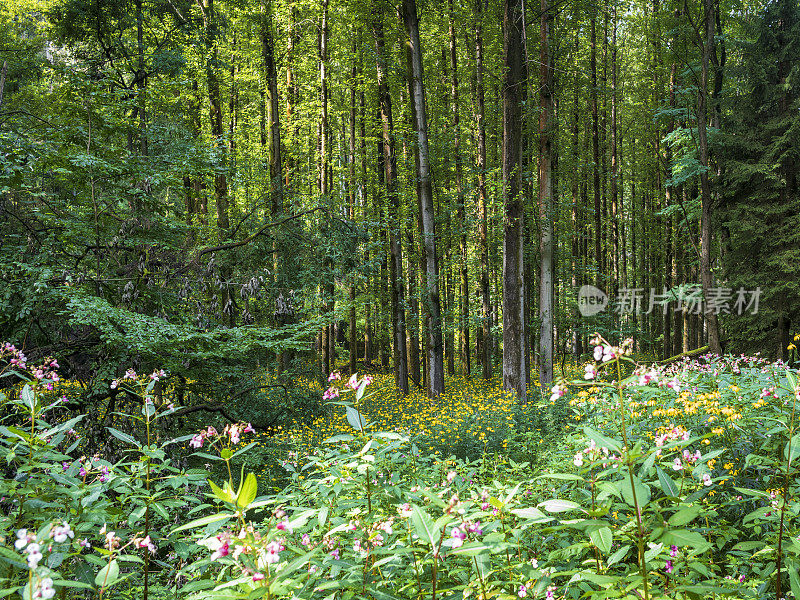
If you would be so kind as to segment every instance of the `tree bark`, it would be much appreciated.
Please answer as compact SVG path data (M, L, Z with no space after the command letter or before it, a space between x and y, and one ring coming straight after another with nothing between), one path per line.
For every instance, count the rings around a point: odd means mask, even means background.
M480 262L481 326L481 338L480 359L484 379L491 379L492 374L491 329L491 309L489 267L486 170L486 152L485 97L483 63L483 27L482 0L475 0L476 11L475 44L475 84L476 104L475 117L477 128L477 170L478 230Z
M698 141L702 171L700 176L701 190L701 251L700 262L701 280L704 298L709 298L713 282L711 271L711 208L712 198L709 177L709 154L707 130L708 108L708 86L710 62L710 56L715 43L715 24L713 0L704 0L705 16L705 41L701 43L702 53L701 73L697 115ZM706 311L705 315L708 323L708 344L712 353L721 354L718 319L715 311Z
M394 365L396 385L405 396L409 393L406 340L404 284L402 278L403 269L402 248L399 237L399 224L398 219L399 203L396 190L397 170L391 101L388 86L382 13L378 5L373 5L372 26L376 50L376 64L382 131L382 149L385 174L385 182L389 211L388 223L389 227L390 263L390 278L392 294L392 329L394 345Z
M523 234L524 214L523 208L521 163L522 131L521 88L527 84L522 41L523 13L522 0L504 0L503 13L503 79L502 83L503 127L502 169L503 175L504 223L503 254L503 388L517 395L519 401L524 402L527 396L527 387L525 357L526 350L524 300L525 294Z
M416 115L419 156L419 171L420 207L426 265L426 288L423 296L427 305L429 322L428 326L427 365L429 376L427 393L433 399L444 391L444 361L441 310L439 294L439 278L435 231L435 218L433 202L428 136L427 115L424 92L422 54L419 33L419 24L415 0L403 0L403 16L411 47L413 87L412 105Z
M539 124L539 206L540 234L539 238L540 260L539 310L541 322L539 344L540 359L539 368L540 386L545 390L551 387L553 378L553 315L554 301L553 294L554 210L552 161L553 161L552 129L553 95L553 59L550 47L552 16L548 0L541 0L540 33L540 50L539 61L540 65L539 98L540 109Z

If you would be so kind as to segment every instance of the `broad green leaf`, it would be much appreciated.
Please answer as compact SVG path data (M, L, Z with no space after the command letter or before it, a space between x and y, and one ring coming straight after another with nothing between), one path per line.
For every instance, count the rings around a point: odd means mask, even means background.
M448 552L449 555L472 556L495 553L500 551L507 545L495 543L476 542L478 541L466 543L460 547L452 549Z
M787 375L787 380L791 389L796 389L798 381L797 376L795 372L791 370L787 370L786 377ZM800 597L800 595L795 594L796 597Z
M176 528L177 529L172 530L171 535L178 532L203 526L220 521L232 519L234 515L227 513L216 513L218 514L211 515L198 519L192 521Z
M257 492L257 481L256 476L252 473L248 473L246 477L236 500L237 505L242 508L247 507L256 498Z
M141 447L141 444L135 440L132 436L116 429L112 427L105 428L115 437L120 440L126 443L137 446L137 447Z
M551 499L536 505L543 508L549 512L564 512L582 508L579 504L572 501L561 499Z
M25 384L20 394L20 397L27 407L31 410L35 410L35 396L33 390L29 384Z
M215 496L220 500L224 502L232 502L234 498L232 492L228 489L223 489L216 485L212 480L207 480Z
M677 530L669 530L662 534L660 540L665 546L674 545L680 547L689 546L703 552L711 546L700 533L683 529Z
M411 520L416 533L420 540L433 547L437 546L441 538L441 531L437 529L433 519L425 512L415 505L412 508Z
M114 584L119 578L119 567L116 560L112 560L101 569L95 577L95 584L101 588L105 588Z
M593 429L587 426L584 426L583 430L586 436L595 441L598 447L606 447L612 450L620 451L623 445L616 440L605 436Z
M531 520L536 523L542 523L551 521L554 519L546 515L538 509L534 507L525 507L527 508L513 509L510 512L520 518L520 519Z
M351 426L358 431L363 431L366 426L366 421L362 415L354 408L350 406L345 406L346 415L348 422Z
M604 554L608 554L611 549L613 538L612 530L608 527L603 527L598 529L594 530L589 533L589 536L593 544Z
M667 497L678 497L679 489L676 483L661 468L657 466L656 469L661 489Z
M633 475L633 488L631 488L631 477L627 477L620 481L620 491L625 501L629 506L633 507L638 503L639 508L644 508L649 503L651 496L650 488L637 477ZM635 490L636 502L634 502L634 492Z
M607 564L609 567L621 561L627 555L630 550L632 546L630 545L625 545L620 548L612 555L608 558Z
M784 451L784 456L788 461L793 462L800 454L800 434L795 434L791 439L786 445Z
M700 514L701 510L699 506L694 506L686 507L679 510L668 519L669 524L674 527L680 527L689 523Z

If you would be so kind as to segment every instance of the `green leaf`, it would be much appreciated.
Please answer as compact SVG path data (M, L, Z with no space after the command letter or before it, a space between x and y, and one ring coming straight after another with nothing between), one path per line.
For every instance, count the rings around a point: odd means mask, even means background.
M620 481L620 491L626 503L633 508L638 503L639 508L643 508L649 503L651 496L650 488L645 484L636 476L632 476L633 484L633 489L631 486L631 476ZM636 497L636 502L634 502L634 490Z
M791 389L796 389L798 381L797 376L795 372L791 370L787 370L787 380ZM800 597L800 595L795 594L796 597Z
M702 535L693 531L682 529L676 530L668 530L659 538L664 545L674 545L679 547L689 546L703 552L711 546Z
M621 561L628 553L632 547L631 545L625 545L620 548L612 555L608 558L607 564L609 567Z
M593 429L587 426L584 426L583 430L586 436L595 441L598 447L606 447L612 450L620 451L623 445L612 438L609 438L605 436Z
M105 428L115 437L120 440L126 443L137 446L138 448L142 445L131 436L127 434L112 427Z
M784 456L787 460L791 462L795 460L800 454L800 434L795 434L791 439L786 445L784 451Z
M350 406L345 406L346 414L347 419L349 424L355 429L362 432L366 426L366 421L362 415L354 408Z
M657 466L656 469L661 489L667 497L678 497L679 489L677 485L661 468Z
M362 397L365 391L367 384L367 380L366 378L362 378L358 388L356 390L355 397L356 395L356 400L360 400Z
M553 473L539 476L535 479L550 479L570 481L585 481L584 478L576 474L571 474Z
M257 481L256 476L252 473L248 473L245 479L240 492L237 498L236 502L239 507L244 508L248 506L256 498L257 492Z
M232 492L228 489L223 489L216 485L212 480L207 480L215 496L219 499L224 502L233 502L234 497Z
M789 574L790 584L791 589L795 598L796 599L800 598L800 577L796 568L786 567Z
M25 384L20 394L20 397L27 407L32 411L35 409L35 396L33 390L29 384Z
M216 514L197 519L176 528L169 534L171 535L178 532L203 526L220 521L232 519L233 515L228 513L218 513Z
M412 508L411 520L416 533L420 540L434 547L438 544L441 538L441 531L436 526L432 518L425 512L421 510L418 506L414 505Z
M469 557L500 552L506 545L498 543L472 542L468 542L457 548L451 549L447 554L452 555L469 556Z
M538 509L534 507L525 507L527 508L513 509L510 512L521 519L531 520L535 523L545 523L553 520L553 518L546 515Z
M604 554L608 554L611 549L613 538L612 530L608 527L603 527L592 531L589 534L590 539L595 546Z
M95 577L95 583L98 587L103 588L109 587L115 583L119 578L119 567L116 560L112 560L102 568Z
M564 512L582 508L579 504L572 501L561 499L553 499L542 502L536 506L542 507L549 512Z
M671 526L676 527L680 527L689 523L699 515L701 511L700 507L696 506L692 506L688 507L682 508L670 517L668 521Z

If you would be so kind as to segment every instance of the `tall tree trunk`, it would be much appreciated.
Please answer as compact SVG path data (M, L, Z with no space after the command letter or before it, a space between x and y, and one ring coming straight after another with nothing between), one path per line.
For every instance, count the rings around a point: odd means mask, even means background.
M708 85L710 56L715 44L715 21L713 0L704 0L705 16L705 40L701 42L702 54L701 73L697 115L698 142L702 169L700 177L701 187L701 239L700 274L704 298L709 298L713 284L711 272L711 208L712 198L709 177L709 154L707 130L708 106ZM708 324L709 350L717 354L722 354L719 333L719 326L716 312L707 310L706 317Z
M391 101L387 79L384 32L381 9L374 4L372 18L372 26L376 50L376 64L382 131L382 146L386 191L389 208L389 215L388 219L391 257L390 264L390 275L392 294L392 311L394 351L394 364L396 385L405 396L409 393L406 344L406 338L404 286L402 278L403 269L402 248L399 237L399 203L396 190L397 170Z
M281 126L278 89L278 73L274 57L274 40L270 25L271 21L270 14L265 11L261 27L261 34L262 56L266 81L265 89L267 94L266 105L267 111L266 124L269 153L269 167L271 202L271 212L274 217L283 212L283 164L281 150Z
M592 7L590 26L590 60L591 82L590 100L592 119L592 145L593 169L594 226L595 258L597 277L596 282L599 287L602 283L601 271L602 267L602 213L600 171L599 128L597 81L597 40L596 31L597 9Z
M420 207L423 236L422 244L425 248L426 270L426 288L423 296L427 305L429 320L427 331L428 337L427 353L428 357L427 365L429 376L427 395L433 398L444 392L444 362L441 311L439 295L438 270L435 230L435 218L433 202L428 137L427 114L424 95L422 53L419 34L419 25L416 8L415 0L403 0L403 15L411 46L413 87L412 105L416 114L417 126L417 139L419 151L419 167Z
M460 121L455 23L453 0L448 0L449 14L449 54L452 80L451 87L451 96L453 116L453 153L455 164L455 179L457 199L457 222L460 230L459 245L460 287L459 351L462 372L465 376L469 376L471 371L470 356L469 298L467 231L465 225L465 199L463 187L463 172L461 152L461 132Z
M229 204L227 178L225 170L226 164L226 150L223 138L223 129L222 106L219 83L217 76L217 72L219 68L217 40L218 36L218 22L214 7L213 0L203 0L203 11L206 49L209 57L206 62L206 72L211 130L211 134L218 152L219 162L215 170L214 181L215 198L217 215L217 226L220 240L225 240L228 236L229 224ZM229 267L223 267L221 273L223 282L222 297L223 312L229 316L232 325L235 320L235 313L233 300L228 281L230 273Z
M358 40L353 40L353 63L351 76L350 97L349 144L349 179L348 183L349 197L349 217L351 221L355 221L357 188L356 177L356 87L358 79ZM356 302L357 296L355 276L353 274L349 289L349 299L350 303L348 335L349 353L349 365L351 374L356 372L357 368L358 348L356 336Z
M553 294L554 242L554 199L552 163L553 159L552 129L553 97L553 58L550 47L551 39L552 14L548 0L541 0L540 33L540 62L539 101L540 106L539 127L539 205L540 235L539 240L540 260L539 311L541 322L539 342L540 362L539 378L542 389L551 388L553 377L553 350L554 302Z
M482 341L480 359L484 379L491 379L492 373L490 280L489 275L488 228L486 173L486 137L485 114L485 98L483 66L483 27L482 0L475 0L476 11L475 44L475 80L476 108L475 118L477 126L477 183L478 205L478 228L480 263L481 321Z
M527 86L522 35L523 19L523 0L504 0L503 15L503 76L502 80L503 124L503 143L502 160L504 209L503 268L503 388L515 392L519 401L524 402L527 397L527 388L525 356L526 349L524 300L525 294L523 232L524 220L521 165L522 127L521 87Z

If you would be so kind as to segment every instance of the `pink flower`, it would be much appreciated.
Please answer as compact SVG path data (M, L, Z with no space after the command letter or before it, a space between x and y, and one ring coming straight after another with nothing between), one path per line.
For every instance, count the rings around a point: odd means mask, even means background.
M255 572L252 577L252 581L256 582L257 581L261 581L265 579L265 575L264 574L260 572Z
M671 545L670 548L670 556L673 558L677 557L678 553L678 547L675 545Z
M328 382L330 382L341 379L341 375L339 371L335 371L331 373L330 374L328 378Z
M323 394L323 400L327 400L337 398L340 396L338 388L333 387L329 387Z
M671 574L673 571L673 564L671 560L667 560L665 566L665 570L667 574Z
M276 529L290 533L292 532L292 529L290 523L288 519L286 519L276 524Z
M525 585L520 585L519 589L517 593L518 597L523 598L527 596L527 589Z
M676 457L674 460L672 467L674 471L679 471L684 469L684 467L680 458Z
M550 402L554 402L566 394L566 389L557 383L551 390Z
M358 377L357 373L353 373L350 378L347 384L348 387L352 389L357 389L359 384Z
M711 477L708 473L704 473L706 474L703 474L702 479L704 486L710 486L712 485L712 481Z
M190 442L190 446L196 449L202 448L204 441L203 435L199 433L193 436Z
M451 536L452 542L451 544L453 548L457 548L462 546L466 537L466 533L462 531L459 527L454 527L451 532Z
M594 379L597 375L597 370L594 364L587 364L585 367L585 371L584 378L588 380Z

